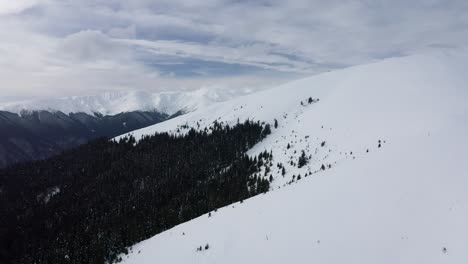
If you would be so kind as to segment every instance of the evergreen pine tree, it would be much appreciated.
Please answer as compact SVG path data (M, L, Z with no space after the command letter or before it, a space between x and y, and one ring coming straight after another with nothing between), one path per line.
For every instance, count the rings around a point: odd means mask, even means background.
M308 158L306 156L304 151L302 151L302 153L300 157L299 158L298 163L298 167L301 168L307 164L308 162Z

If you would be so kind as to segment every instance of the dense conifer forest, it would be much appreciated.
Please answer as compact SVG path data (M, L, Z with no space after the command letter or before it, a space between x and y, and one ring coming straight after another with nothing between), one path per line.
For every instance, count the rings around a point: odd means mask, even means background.
M185 135L161 133L145 137L138 142L132 137L126 137L118 142L103 138L43 161L29 162L0 170L0 263L101 263L118 261L119 254L127 251L128 247L172 227L218 208L269 190L269 181L259 176L260 167L271 161L271 154L265 151L256 157L247 157L246 152L270 133L270 125L247 121L231 127L217 123L203 130L190 129Z

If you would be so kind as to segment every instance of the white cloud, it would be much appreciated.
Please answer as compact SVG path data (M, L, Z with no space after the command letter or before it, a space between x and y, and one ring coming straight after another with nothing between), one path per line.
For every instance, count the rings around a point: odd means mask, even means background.
M55 94L73 94L112 89L145 88L171 89L231 82L242 83L242 78L250 85L264 84L335 68L364 63L388 57L411 54L427 48L442 47L459 47L468 44L468 2L464 0L381 0L377 1L317 0L266 1L196 0L88 0L74 1L52 0L0 0L0 77L2 84L0 95ZM157 67L161 65L179 65L182 70L186 63L195 60L218 63L219 67L223 64L258 69L258 72L239 71L219 76L209 68L191 64L191 72L201 75L188 77L178 72L175 66L168 72Z
M9 15L19 13L38 4L39 4L40 0L0 0L0 16L3 15Z
M156 69L146 67L133 57L132 49L128 48L128 44L113 39L98 31L84 31L72 34L64 38L48 38L29 32L15 31L17 32L0 31L0 36L11 41L0 43L0 77L2 84L0 91L0 97L11 96L50 96L95 94L104 91L137 89L156 90L193 89L203 87L229 87L238 89L277 84L283 82L283 79L249 75L221 77L185 78L179 79L169 74L165 76L161 75Z
M128 57L130 52L127 48L115 41L99 31L86 30L66 36L60 43L58 51L58 55L65 55L66 57L76 59L82 61L116 60L121 60Z

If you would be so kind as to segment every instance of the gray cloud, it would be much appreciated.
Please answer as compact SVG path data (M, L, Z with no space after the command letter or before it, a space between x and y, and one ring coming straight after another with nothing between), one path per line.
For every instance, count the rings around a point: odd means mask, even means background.
M117 89L188 89L211 85L246 86L267 85L332 69L369 62L390 57L411 54L427 49L461 47L468 41L468 2L459 0L416 0L412 1L394 0L294 0L290 1L178 0L83 0L79 1L47 0L0 1L0 77L2 81L0 96L19 95L79 94Z

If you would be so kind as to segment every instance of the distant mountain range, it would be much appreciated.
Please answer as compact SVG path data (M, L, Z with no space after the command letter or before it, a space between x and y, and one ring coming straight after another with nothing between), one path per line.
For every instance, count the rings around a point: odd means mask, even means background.
M150 112L155 111L169 115L173 115L179 112L189 112L214 103L226 101L233 98L251 93L252 91L248 89L214 89L204 88L199 90L180 92L155 92L139 91L109 92L95 95L85 96L77 96L50 98L40 98L25 100L18 100L0 101L0 111L5 111L22 115L29 112L39 111L60 112L67 114L72 113L85 113L91 115L115 115L126 112L141 111L145 111Z
M4 167L11 164L24 161L42 159L49 157L62 151L82 144L99 137L112 137L129 131L158 123L168 119L169 115L160 112L136 111L104 116L100 115L92 115L85 113L71 113L67 115L61 112L36 111L21 115L4 111L0 111L0 167Z
M214 89L201 89L196 91L182 92L170 92L154 93L139 91L105 93L92 96L77 96L69 97L6 101L0 102L0 168L19 162L46 158L99 137L112 137L164 121L172 117L196 110L201 107L228 100L241 95L250 93L250 91L241 89L233 91Z

